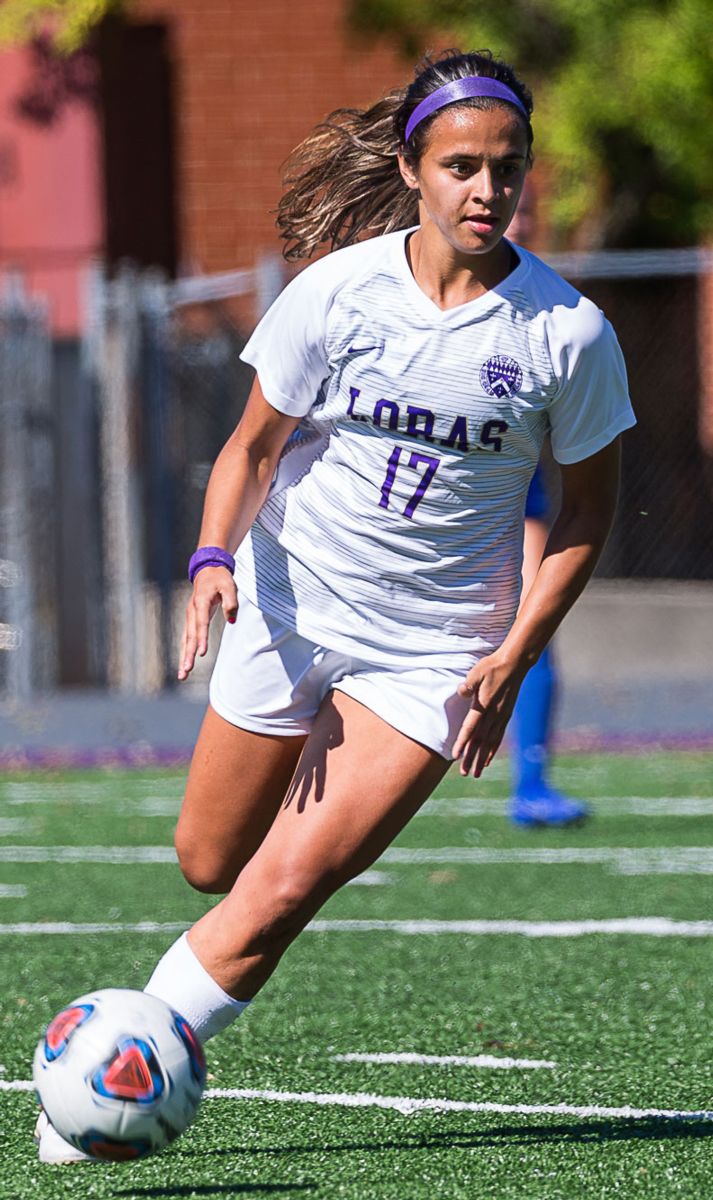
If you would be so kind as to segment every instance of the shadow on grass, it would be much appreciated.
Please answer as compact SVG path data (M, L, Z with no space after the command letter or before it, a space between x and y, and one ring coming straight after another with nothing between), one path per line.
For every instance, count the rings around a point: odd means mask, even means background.
M503 1126L485 1131L475 1144L482 1145L496 1145L506 1140L511 1145L526 1145L551 1142L575 1143L580 1144L632 1140L666 1140L705 1139L713 1137L713 1121L653 1118L648 1120L628 1120L588 1121L554 1125L522 1126Z
M331 1153L435 1150L464 1149L500 1146L524 1146L538 1144L600 1144L613 1141L640 1140L700 1140L713 1138L713 1120L653 1118L649 1120L627 1120L587 1121L545 1125L505 1125L480 1131L453 1131L406 1138L377 1141L347 1141L333 1144L291 1145L280 1147L238 1147L199 1151L184 1151L184 1155L209 1158L223 1156L275 1156L317 1153Z
M194 1186L158 1187L120 1189L113 1192L113 1196L142 1197L174 1197L207 1196L269 1195L312 1190L316 1184L274 1184L233 1183L211 1185L207 1184Z

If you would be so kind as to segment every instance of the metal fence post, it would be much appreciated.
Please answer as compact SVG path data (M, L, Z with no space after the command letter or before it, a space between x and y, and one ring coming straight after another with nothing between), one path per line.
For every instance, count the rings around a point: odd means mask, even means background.
M136 273L125 266L114 281L105 284L105 300L97 347L96 367L100 393L100 449L103 490L102 519L104 554L104 585L108 639L108 683L120 691L137 692L142 690L144 647L144 618L142 602L143 561L142 510L133 444L135 420L133 392L138 350L138 306Z
M52 497L55 478L50 393L50 348L46 306L27 297L20 275L7 275L5 293L0 304L0 558L1 615L0 620L0 648L4 669L0 666L3 695L12 702L26 702L37 689L50 687L56 682L57 662L54 555L55 537Z

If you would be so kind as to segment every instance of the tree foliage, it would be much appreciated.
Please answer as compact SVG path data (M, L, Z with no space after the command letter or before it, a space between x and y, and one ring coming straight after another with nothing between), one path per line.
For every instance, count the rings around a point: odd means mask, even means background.
M425 47L453 43L472 50L485 47L512 62L535 94L535 150L548 178L548 206L558 238L610 245L687 245L713 233L713 156L710 152L710 131L713 124L713 0L507 0L490 6L475 0L352 0L352 24L364 32L397 34L407 53L418 56Z
M0 0L0 47L8 47L27 43L36 38L50 35L57 49L66 52L74 51L83 45L94 27L111 11L115 11L119 5L117 0Z

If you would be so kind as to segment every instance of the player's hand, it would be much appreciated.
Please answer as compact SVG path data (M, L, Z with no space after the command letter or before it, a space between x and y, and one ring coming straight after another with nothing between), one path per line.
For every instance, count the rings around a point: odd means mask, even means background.
M186 679L194 665L196 655L204 656L207 651L209 623L214 613L221 606L226 621L232 624L236 619L238 607L237 588L233 577L225 566L203 567L195 577L192 594L186 609L177 676L179 681Z
M471 708L462 724L452 749L455 758L460 760L460 774L465 777L472 772L476 779L492 761L501 743L527 669L504 660L496 652L479 661L458 689L459 695L472 698Z

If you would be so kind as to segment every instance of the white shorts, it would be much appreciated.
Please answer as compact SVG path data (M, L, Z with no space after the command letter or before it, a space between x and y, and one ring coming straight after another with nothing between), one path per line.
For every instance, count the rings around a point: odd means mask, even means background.
M471 702L458 695L457 688L464 678L463 671L445 668L419 667L402 669L381 667L318 645L285 626L278 618L265 614L242 595L235 625L226 624L210 684L210 703L214 710L229 723L253 732L284 736L308 734L322 701L331 689L339 690L357 700L398 731L451 760L451 748Z

